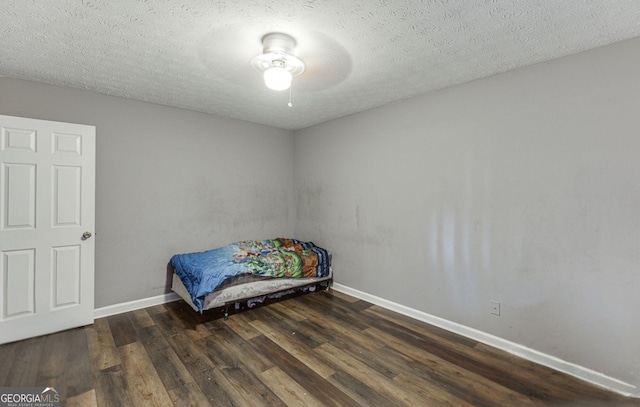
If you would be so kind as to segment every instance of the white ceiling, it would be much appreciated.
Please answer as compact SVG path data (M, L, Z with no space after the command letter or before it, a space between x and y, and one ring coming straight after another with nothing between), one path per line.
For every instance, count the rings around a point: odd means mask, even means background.
M2 0L0 8L0 75L70 87L245 120L286 129L298 129L414 96L640 35L640 0L279 0L275 1L239 0ZM287 106L288 92L269 91L262 83L261 74L252 68L251 59L262 52L261 38L269 32L284 32L297 39L296 55L305 61L308 70L293 80L293 108Z

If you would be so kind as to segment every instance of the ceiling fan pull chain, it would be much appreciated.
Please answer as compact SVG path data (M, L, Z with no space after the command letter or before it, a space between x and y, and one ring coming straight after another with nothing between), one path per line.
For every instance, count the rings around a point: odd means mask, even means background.
M292 86L290 86L289 89L289 96L288 107L292 108L291 107L293 106L292 101L292 95L291 97L292 91Z

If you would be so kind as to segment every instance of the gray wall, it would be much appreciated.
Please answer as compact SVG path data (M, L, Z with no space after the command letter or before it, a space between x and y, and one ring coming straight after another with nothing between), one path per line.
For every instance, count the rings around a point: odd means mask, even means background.
M296 237L322 244L333 251L336 281L344 285L532 348L640 387L640 38L466 84L313 127L296 133ZM490 300L502 302L502 316L490 314Z
M172 254L209 249L241 239L258 239L293 235L294 210L293 177L293 132L197 113L76 90L0 77L0 114L95 125L97 129L96 188L96 281L95 306L100 307L159 295L168 291L167 264Z

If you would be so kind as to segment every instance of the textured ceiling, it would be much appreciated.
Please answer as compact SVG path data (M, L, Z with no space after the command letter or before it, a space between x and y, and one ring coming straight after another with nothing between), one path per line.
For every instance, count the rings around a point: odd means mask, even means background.
M287 129L298 129L413 96L640 35L640 0L631 0L283 0L264 2L257 0L2 0L0 8L0 75L75 88L219 115ZM270 91L263 85L261 75L251 67L251 59L262 52L261 37L270 32L285 32L297 39L296 55L305 61L308 70L293 80L293 108L287 106L288 92Z

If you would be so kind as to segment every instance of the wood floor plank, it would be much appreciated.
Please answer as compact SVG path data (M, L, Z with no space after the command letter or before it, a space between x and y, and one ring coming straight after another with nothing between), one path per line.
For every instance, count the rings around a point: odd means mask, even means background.
M451 393L442 385L410 374L400 373L393 379L396 383L407 391L415 394L423 400L423 405L435 407L475 407L474 405L463 400Z
M446 340L450 343L455 343L469 347L475 347L479 342L470 338L467 338L460 335L432 325L417 320L412 318L392 311L376 305L373 305L362 312L372 315L377 318L382 318L426 336Z
M216 366L208 357L202 357L202 349L196 344L184 333L178 333L166 338L172 348L181 361L204 395L213 405L218 405L222 406L233 405L233 401L224 388L217 382L214 379L216 375Z
M328 381L333 384L356 401L359 405L367 407L370 406L382 407L393 406L399 406L405 404L400 404L397 400L391 399L380 393L366 383L361 381L349 374L342 371L338 371L328 378Z
M420 393L427 391L442 393L441 397L445 400L460 400L460 405L469 404L475 406L512 405L513 401L509 401L509 397L502 395L502 387L492 388L485 388L484 383L476 383L472 373L459 368L444 361L444 365L439 365L437 359L427 363L423 360L417 360L408 356L392 347L385 347L380 353L387 356L386 361L395 368L403 371L394 379L402 386L406 385L415 389L420 388ZM401 381L400 377L410 377L414 383ZM530 406L530 402L526 401L521 404ZM513 393L510 389L506 389L509 395ZM537 383L533 382L531 387L536 387ZM487 392L496 396L486 396ZM412 351L405 351L411 355ZM495 398L502 400L498 402Z
M149 313L151 317L155 323L162 331L164 335L168 337L176 335L183 331L184 327L179 326L183 324L176 324L171 316L168 311L165 310L164 312L157 312Z
M195 311L183 301L177 301L165 304L167 312L176 326L182 329L195 329L195 326L199 324L203 324L209 321L222 318L223 313L218 309L211 310L201 314Z
M194 384L195 382L180 359L171 347L157 326L154 325L138 330L137 334L166 390L169 391Z
M262 334L250 325L251 320L246 317L247 313L242 313L231 318L225 322L228 327L245 340L249 340L257 336Z
M375 342L376 347L372 350L370 348L374 342L370 336L358 330L351 330L348 334L334 325L330 325L330 329L326 329L322 327L317 323L317 319L309 319L301 323L306 329L325 333L327 338L326 343L330 343L371 368L376 371L390 378L394 378L398 371L387 359L387 354L379 352L385 345L381 342Z
M366 330L372 335L381 338L392 348L408 356L431 370L432 375L438 378L442 383L457 389L456 395L465 394L464 389L472 389L472 391L466 391L467 397L460 397L464 400L478 406L512 405L525 406L535 405L529 397L511 390L483 377L454 364L448 362L416 346L412 343L408 343L388 333L372 327Z
M62 394L65 398L71 396L67 394L64 373L67 367L65 362L68 356L68 350L67 343L73 331L69 330L55 335L47 335L43 337L44 342L40 360L38 362L39 366L37 378L33 385L48 387L56 387Z
M349 310L348 306L356 304L341 300L328 294L320 293L315 293L301 298L296 298L291 300L296 301L304 301L305 306L316 311L321 313L326 316L336 319L346 324L361 330L367 329L370 325L367 321L363 320L363 315L365 319L368 316L357 313L353 310Z
M416 395L401 391L389 378L381 374L332 345L330 344L325 344L313 350L323 356L324 359L330 361L337 371L342 371L353 377L363 383L367 383L370 392L379 394L379 396L392 401L391 405L397 405L412 406L419 405L423 400Z
M23 387L33 386L36 382L39 371L39 364L46 339L46 335L17 342L13 348L15 353L15 357L4 382L4 387L14 387L18 386Z
M347 302L354 303L360 301L359 299L354 297L332 289L329 291L332 296L335 297L339 298Z
M245 341L231 330L219 324L217 328L211 335L196 341L202 353L202 357L206 357L217 366L217 370L213 373L216 381L224 385L225 390L233 400L241 405L274 405L282 405L282 401L259 379L265 364L258 360L247 361L245 349L235 345ZM270 368L271 363L266 362ZM211 326L211 322L206 325Z
M213 406L217 405L215 399L208 400L200 388L196 383L188 383L183 386L172 389L168 391L170 397L175 407L199 407L211 405Z
M259 336L250 340L260 353L269 355L273 361L274 365L279 367L282 371L298 383L308 393L312 395L318 400L326 406L350 406L358 404L350 397L332 384L325 380L306 365L294 357L269 339L263 336Z
M293 338L294 335L289 331L284 331L273 325L266 324L259 320L255 320L250 324L262 333L273 342L277 344L287 352L322 377L326 378L333 374L334 370L329 367L320 360L312 351L313 348L308 347L297 338Z
M309 393L294 380L277 367L274 367L262 373L262 379L287 406L292 407L324 407L324 404Z
M299 322L307 319L306 316L295 311L295 309L289 308L290 301L281 301L269 305L268 309L278 310L282 313L286 315L288 319L291 319Z
M269 324L275 327L280 331L287 334L296 336L296 341L303 344L309 348L314 348L324 343L326 343L329 338L325 333L311 329L305 324L305 320L300 321L287 318L287 314L272 307L266 307L256 312L258 312L260 316L256 321L264 321L268 318L273 319Z
M155 323L149 314L146 309L139 309L131 312L131 319L133 323L136 328L144 328L150 326L155 325Z
M133 342L118 348L122 363L122 369L129 393L128 393L133 405L142 406L165 407L173 407L171 400L143 345L138 342Z
M394 355L384 351L385 347L380 348L372 351L358 345L358 341L351 342L346 338L336 335L329 343L370 368L375 371L391 379L397 376L400 372L404 371L398 360L393 360ZM357 337L364 336L358 333Z
M56 387L62 396L66 398L73 397L86 392L94 388L93 375L86 334L84 328L75 328L52 335L45 336L45 342L40 361L39 373L35 384L47 387Z
M64 405L67 407L98 407L96 393L94 388L84 393L71 397L64 399Z
M155 314L162 313L166 313L167 311L166 307L164 306L167 304L160 304L149 307L145 308L145 309L150 316L157 315Z
M560 400L567 401L574 400L576 393L587 395L591 398L599 400L605 400L617 399L612 393L595 386L590 386L584 389L583 384L567 375L545 366L541 365L535 363L505 352L485 344L480 343L473 348L482 357L487 359L495 366L501 367L512 375L516 375L522 380L530 383L535 382L535 393L543 400Z
M116 365L96 372L95 378L96 389L96 396L98 407L119 406L133 406L132 400L129 396L129 389L120 365Z
M414 323L407 323L401 320L394 320L385 313L378 313L384 320L380 328L389 333L453 364L463 367L467 370L478 374L514 391L539 399L552 401L558 399L558 394L549 383L543 382L534 387L530 386L530 381L537 376L525 369L513 369L513 364L494 358L486 358L476 348L477 342L471 347L458 341L456 337L446 338L435 334L431 330ZM365 312L376 312L370 309Z
M108 322L107 318L100 318L95 320L93 325L85 327L92 367L94 371L100 371L120 364L120 359L116 347Z
M256 377L242 365L228 366L213 371L213 379L221 386L222 386L233 401L232 405L245 406L266 407L273 406L281 407L285 404L257 377Z
M107 317L107 319L114 342L117 348L137 341L136 331L132 321L130 312L124 314L120 314Z
M472 404L480 405L482 403L475 400L474 395L465 395L464 379L455 382L455 375L447 374L440 372L434 373L434 366L416 360L389 346L385 346L379 351L379 355L391 369L399 373L394 378L397 382L399 377L411 377L424 388L448 393L452 399L460 398L461 400L465 400ZM453 380L455 385L450 385ZM404 384L400 380L399 384ZM448 396L443 398L448 400Z
M212 332L212 336L203 338L198 345L202 346L207 357L218 366L222 367L243 365L256 375L258 375L274 366L269 356L257 352L252 343L248 342L238 335L224 323L217 321L212 321L205 324ZM246 356L251 354L251 358Z
M521 365L518 369L513 369L513 362L493 357L485 357L486 353L479 352L477 347L478 343L465 343L464 338L459 338L450 333L445 336L440 332L433 330L430 326L403 319L394 318L393 314L378 307L373 307L365 311L378 315L386 320L383 327L386 332L395 332L395 336L403 336L419 347L452 363L462 366L468 370L481 375L515 391L544 400L550 401L561 399L562 389L555 387L547 381L542 381L535 387L530 386L530 382L540 375L540 371L536 372L525 368Z
M384 342L370 336L361 334L362 330L340 319L334 318L330 315L323 314L320 310L310 308L305 306L304 302L298 302L292 301L291 307L299 307L298 311L304 314L307 318L306 324L312 325L318 330L325 332L326 337L337 341L341 339L346 342L352 341L356 345L372 352L376 351L384 346Z
M211 335L211 332L202 324L199 324L195 325L194 329L186 329L184 330L187 335L194 341L196 341L203 338Z
M8 383L8 377L17 354L18 349L21 345L22 342L14 342L6 344L0 346L0 383Z
M90 354L88 339L84 328L78 328L71 330L75 333L67 344L69 350L69 354L67 360L67 372L65 372L67 389L67 395L72 397L89 392L94 386L93 371Z
M322 291L307 297L310 301L325 302L329 302L333 308L347 314L354 312L358 314L374 305L364 300L354 298L348 299L343 295L335 295L335 291L328 292ZM306 301L305 297L300 297L300 299Z

